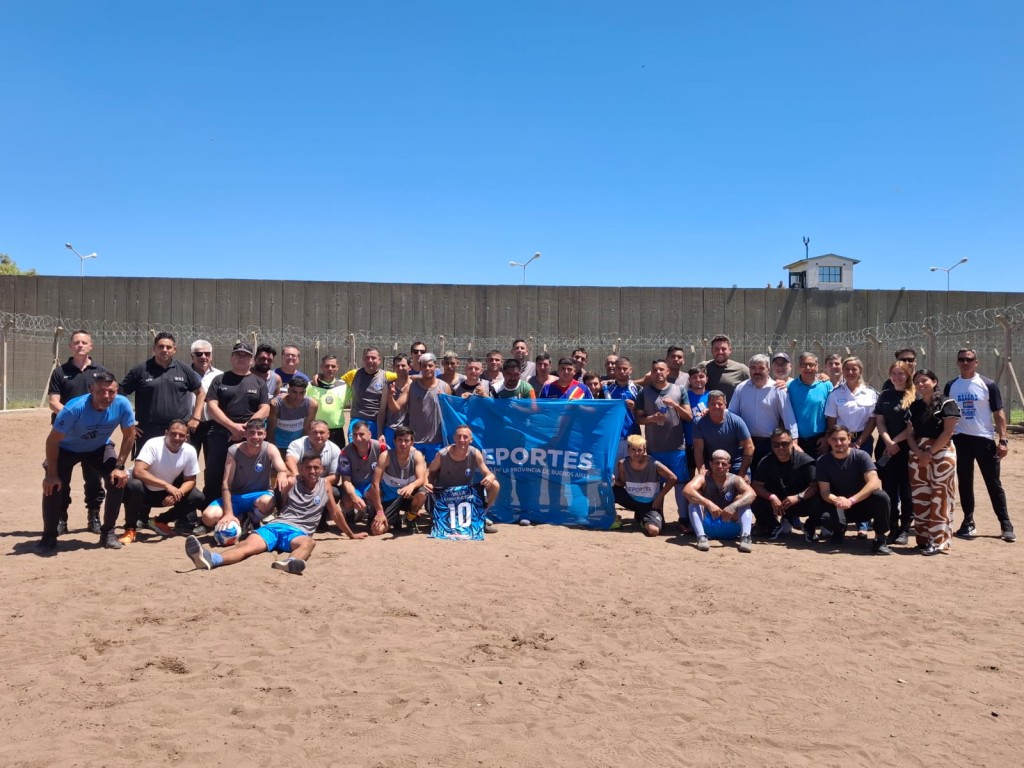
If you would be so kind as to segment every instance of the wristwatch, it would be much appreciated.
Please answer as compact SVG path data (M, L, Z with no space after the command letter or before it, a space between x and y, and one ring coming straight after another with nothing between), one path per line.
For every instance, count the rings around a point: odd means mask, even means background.
M123 470L125 469L125 465L123 462L119 462L115 464L115 469L119 470Z
M998 440L998 444L1005 447L1008 446L1008 439L1004 438Z

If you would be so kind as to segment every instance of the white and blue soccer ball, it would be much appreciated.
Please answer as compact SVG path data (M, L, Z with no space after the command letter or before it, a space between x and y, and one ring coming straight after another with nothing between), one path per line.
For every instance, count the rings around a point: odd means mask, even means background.
M218 545L226 547L235 544L238 540L241 534L241 528L237 521L233 519L218 523L214 530L214 538Z

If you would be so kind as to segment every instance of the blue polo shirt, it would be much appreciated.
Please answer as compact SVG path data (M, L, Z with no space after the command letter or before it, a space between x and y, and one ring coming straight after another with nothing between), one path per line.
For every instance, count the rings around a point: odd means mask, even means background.
M787 388L790 400L797 423L798 432L800 437L809 437L822 434L826 431L825 410L825 405L829 395L832 391L833 387L830 381L816 381L808 386L798 377L790 381Z
M62 449L78 453L90 452L102 447L110 442L110 437L117 427L127 428L136 425L135 415L130 402L124 395L116 395L114 400L106 410L100 411L93 407L91 393L70 400L57 416L53 428L65 435L59 444Z

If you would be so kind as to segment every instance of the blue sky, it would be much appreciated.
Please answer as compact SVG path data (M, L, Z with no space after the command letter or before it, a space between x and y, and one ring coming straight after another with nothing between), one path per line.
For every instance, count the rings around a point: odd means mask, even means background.
M858 260L856 288L945 289L945 276L927 269L971 259L951 274L955 290L1023 289L1011 270L1023 243L1024 5L1018 2L608 2L209 2L39 2L0 4L0 42L6 62L0 77L0 251L45 274L78 274L79 264L63 243L101 256L85 265L88 275L322 279L507 284L522 281L522 271L507 264L543 252L528 272L529 283L545 284L760 287L784 278L783 265L803 257L806 234L812 255L833 252Z

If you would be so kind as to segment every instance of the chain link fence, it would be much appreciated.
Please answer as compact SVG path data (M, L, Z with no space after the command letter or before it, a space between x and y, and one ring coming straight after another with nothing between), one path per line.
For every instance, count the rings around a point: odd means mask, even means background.
M67 344L74 330L85 327L94 338L93 358L121 377L133 366L149 357L154 336L165 331L175 335L181 357L187 358L189 344L200 338L212 343L215 363L226 363L231 346L239 341L273 345L279 352L285 344L297 346L302 354L302 370L314 374L323 355L335 354L342 366L357 367L363 347L378 347L388 367L395 353L408 351L412 341L422 341L439 356L446 351L483 358L493 348L509 354L513 334L497 336L425 334L417 338L395 338L365 330L320 330L289 326L267 329L252 325L230 328L190 324L152 324L136 322L83 321L75 318L0 312L0 339L2 346L0 381L4 408L36 406L42 404L52 367L68 358ZM794 358L805 350L823 357L832 352L857 355L864 361L867 381L880 387L896 349L907 347L917 350L920 365L935 370L942 380L956 375L955 352L963 346L977 350L981 363L979 370L1001 382L1005 397L1012 400L1017 393L1009 362L1020 343L1016 331L1024 321L1024 304L932 315L919 322L901 321L835 333L796 336L732 333L733 358L744 361L754 354L787 351ZM624 336L613 334L546 337L528 337L532 355L546 350L556 360L580 346L588 350L591 369L600 370L608 353L629 355L637 372L646 370L651 360L664 355L667 346L678 345L687 351L687 364L709 358L710 337L687 334L683 328L678 335Z

